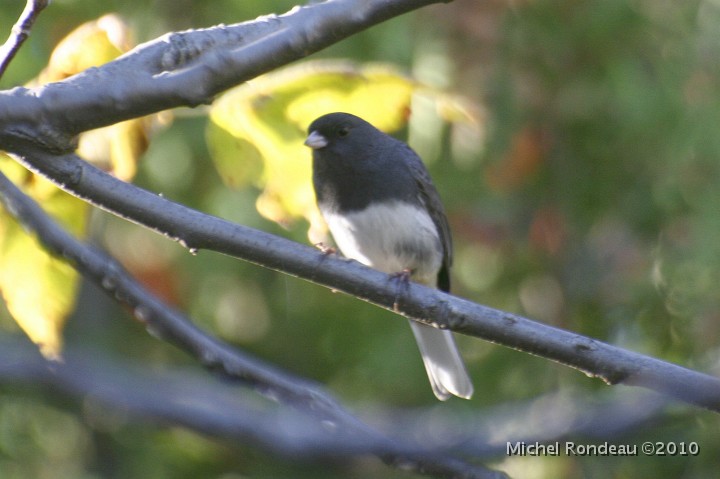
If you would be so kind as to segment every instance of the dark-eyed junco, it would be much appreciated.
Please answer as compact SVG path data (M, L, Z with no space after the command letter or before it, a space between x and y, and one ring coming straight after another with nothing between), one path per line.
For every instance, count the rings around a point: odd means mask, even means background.
M438 194L423 163L414 151L404 143L387 135L359 117L346 113L331 113L316 119L309 127L305 145L313 149L313 181L317 202L338 247L344 255L388 274L407 272L414 281L449 291L449 270L452 259L451 236L446 216ZM434 392L438 399L445 400L452 395L470 399L473 388L451 332L412 321L411 326L415 336Z

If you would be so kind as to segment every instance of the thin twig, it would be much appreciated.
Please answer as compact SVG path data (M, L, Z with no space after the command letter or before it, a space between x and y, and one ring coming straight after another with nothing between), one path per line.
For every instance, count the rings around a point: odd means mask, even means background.
M107 294L130 307L138 320L144 323L154 334L176 345L194 357L205 366L251 386L257 391L296 409L324 424L339 438L349 435L372 446L372 452L391 464L424 473L453 478L503 478L504 474L466 463L456 458L437 454L433 451L404 443L375 431L351 414L326 391L314 383L294 376L225 344L201 331L187 317L162 302L148 291L111 257L99 249L78 241L53 220L30 198L22 193L4 174L0 173L0 200L7 210L30 231L34 232L49 251L67 260L89 280L101 287Z
M50 0L27 0L26 5L18 20L14 25L8 38L0 49L0 78L2 78L8 66L22 45L29 36L32 26L42 10L48 6Z

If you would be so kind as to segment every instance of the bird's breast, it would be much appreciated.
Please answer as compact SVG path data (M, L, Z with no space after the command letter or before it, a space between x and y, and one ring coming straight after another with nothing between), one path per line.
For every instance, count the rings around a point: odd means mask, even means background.
M437 230L427 211L416 205L404 202L390 201L391 202L372 203L364 209L343 213L321 209L335 242L344 255L386 273L395 273L408 269L413 271L413 280L433 286L442 263L443 249Z

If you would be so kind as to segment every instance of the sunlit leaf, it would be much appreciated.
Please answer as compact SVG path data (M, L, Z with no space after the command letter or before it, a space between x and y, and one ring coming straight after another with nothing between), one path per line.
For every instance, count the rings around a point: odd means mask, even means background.
M38 80L40 84L61 80L92 67L96 67L113 60L130 49L133 43L129 27L118 15L109 14L92 21L84 23L71 32L62 40L58 44L53 51L47 66L40 75Z
M382 130L390 132L402 128L408 120L413 93L424 87L387 65L359 65L338 61L308 62L274 72L226 92L216 101L211 110L211 123L208 129L208 141L217 169L227 185L238 187L250 183L263 190L257 202L258 212L282 225L303 217L311 224L310 239L315 240L321 237L324 226L315 205L311 184L311 152L303 144L307 127L315 118L329 112L344 111L361 116ZM447 96L437 95L453 120L464 115ZM425 94L434 95L431 90L425 89Z
M8 310L15 320L46 357L56 359L60 357L62 345L62 331L67 315L73 310L78 284L78 273L64 261L49 254L34 236L28 233L7 211L0 208L0 290ZM41 202L44 209L74 235L80 235L84 232L88 208L86 203L61 191L44 179L32 174L4 155L0 155L0 170L32 197Z
M122 122L106 127L85 132L80 137L77 151L80 156L101 168L110 172L118 178L127 181L131 180L136 174L138 161L147 148L148 144L148 133L150 126L149 118L139 118Z

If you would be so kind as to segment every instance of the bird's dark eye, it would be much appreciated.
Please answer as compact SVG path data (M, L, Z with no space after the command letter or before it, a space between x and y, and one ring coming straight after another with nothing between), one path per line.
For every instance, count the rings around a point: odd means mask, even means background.
M348 135L350 131L349 127L345 126L339 128L337 133L339 137L344 137Z

